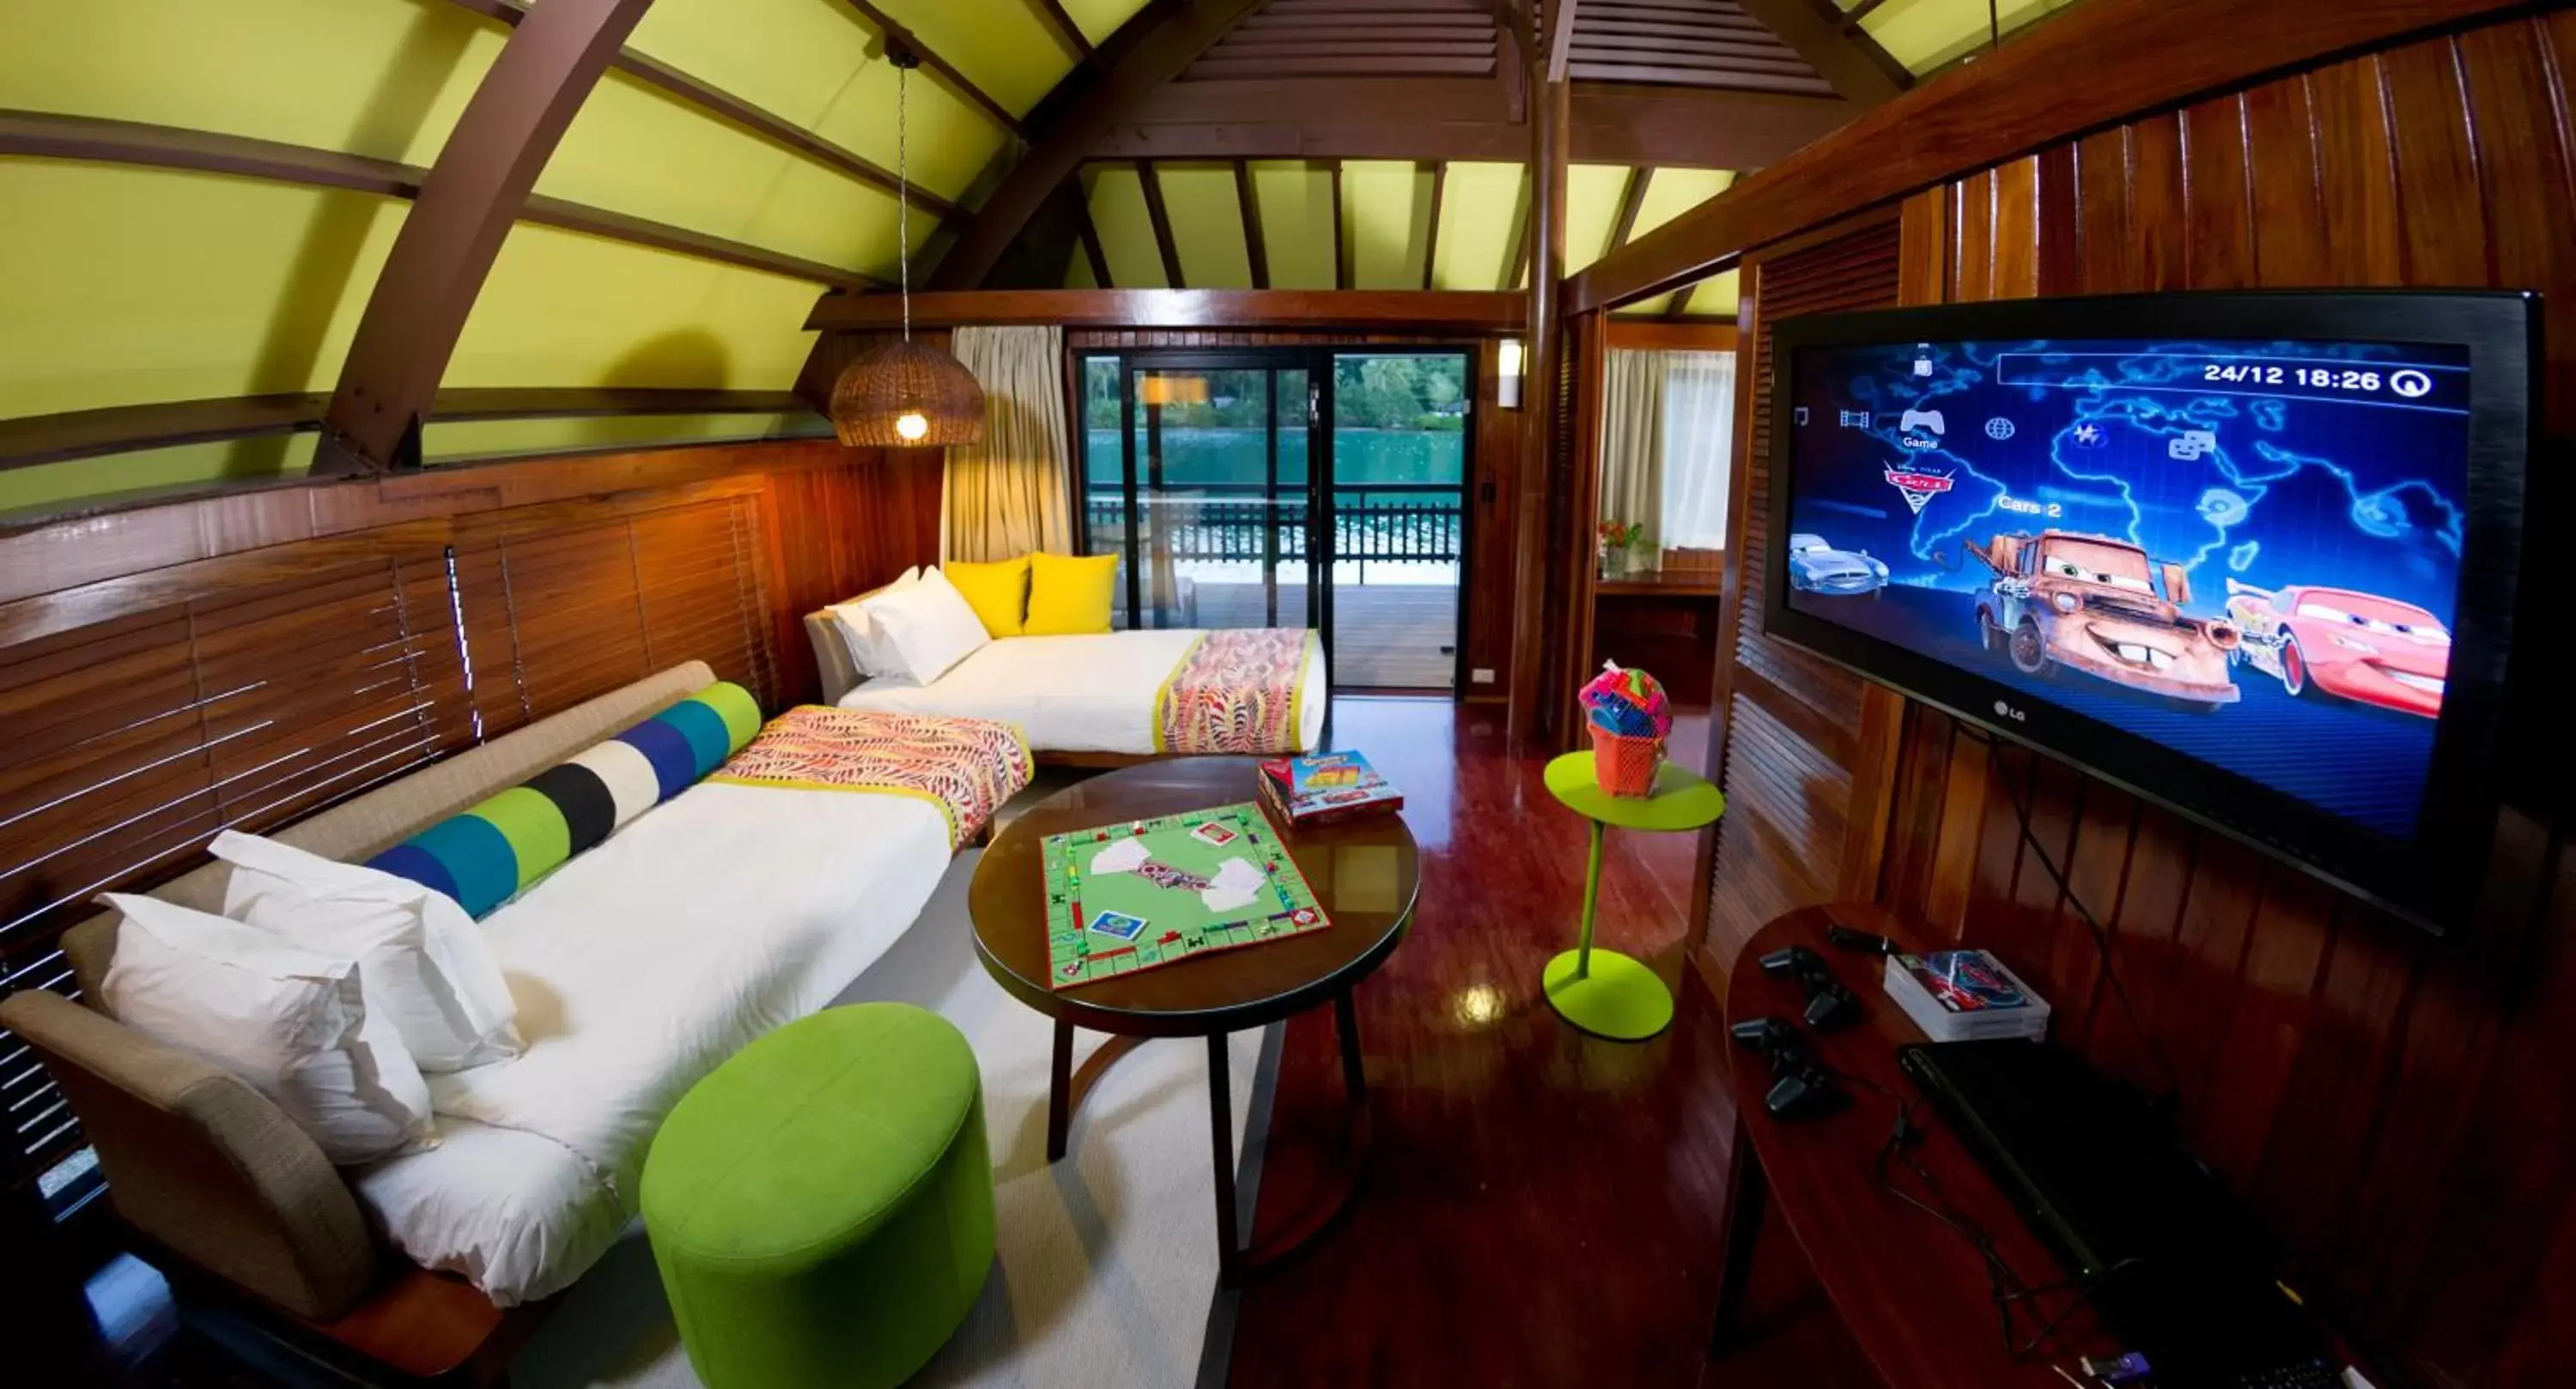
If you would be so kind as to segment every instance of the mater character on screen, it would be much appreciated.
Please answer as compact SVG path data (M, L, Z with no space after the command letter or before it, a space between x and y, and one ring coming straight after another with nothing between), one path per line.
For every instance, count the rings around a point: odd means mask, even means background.
M2444 695L2451 638L2445 626L2427 610L2402 601L2358 591L2310 585L2290 585L2268 590L2228 579L2228 613L2242 626L2244 637L2236 658L2278 678L2291 697L2321 693L2425 717L2438 717Z
M1977 619L1985 649L2004 653L2022 674L2045 678L2061 665L2141 692L2164 697L2178 707L2205 713L2239 698L2228 667L2241 635L2234 621L2192 619L2180 610L2190 599L2189 581L2181 565L2151 561L2142 547L2126 540L2049 529L2037 534L1998 535L1982 547L1970 542L1967 550L1994 571L1995 578L1977 592Z

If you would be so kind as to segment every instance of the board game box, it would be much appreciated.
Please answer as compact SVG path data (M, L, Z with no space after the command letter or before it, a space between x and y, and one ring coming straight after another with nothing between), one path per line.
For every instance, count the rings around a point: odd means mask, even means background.
M1349 751L1300 756L1263 762L1258 784L1262 803L1283 826L1294 828L1333 823L1400 810L1404 804L1401 792L1370 765L1363 754Z
M1331 924L1307 882L1257 805L1244 803L1052 835L1041 846L1047 900L1051 986L1058 991L1211 953L1327 928Z

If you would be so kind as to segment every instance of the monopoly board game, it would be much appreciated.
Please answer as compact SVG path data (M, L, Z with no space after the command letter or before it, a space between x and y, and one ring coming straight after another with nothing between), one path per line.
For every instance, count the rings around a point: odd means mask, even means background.
M1257 805L1244 803L1053 835L1042 841L1042 859L1047 893L1051 984L1060 990L1189 958L1326 928L1330 923L1302 874Z

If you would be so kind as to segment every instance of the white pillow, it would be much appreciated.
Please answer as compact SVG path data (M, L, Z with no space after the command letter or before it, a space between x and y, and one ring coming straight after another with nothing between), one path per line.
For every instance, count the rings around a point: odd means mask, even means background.
M842 633L857 673L865 679L890 674L894 659L872 615L871 605L896 592L920 583L925 571L915 565L881 588L827 608Z
M353 1164L435 1146L426 1084L389 1021L368 1016L355 961L301 951L254 927L147 897L107 894L97 900L124 915L102 993L118 1020L166 1044L197 1052L237 1075L279 1106L336 1164Z
M515 1028L515 1004L479 927L458 903L433 889L376 869L333 861L273 840L226 830L208 846L215 857L233 865L224 903L225 916L279 936L299 948L356 961L368 1011L391 1020L420 1070L439 1074L510 1059L525 1049Z
M869 608L886 654L891 656L887 672L926 686L992 640L979 617L943 573L927 570L918 583L871 601Z

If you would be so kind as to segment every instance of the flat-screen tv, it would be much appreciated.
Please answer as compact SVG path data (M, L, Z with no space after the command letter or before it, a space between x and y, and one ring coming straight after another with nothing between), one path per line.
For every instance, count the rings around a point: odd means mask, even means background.
M1774 326L1773 464L1765 613L1769 632L2282 855L2438 930L2471 901L2494 820L2493 771L2517 585L2538 348L2536 302L2527 294L2393 291L2181 294L1990 303L1793 319Z

